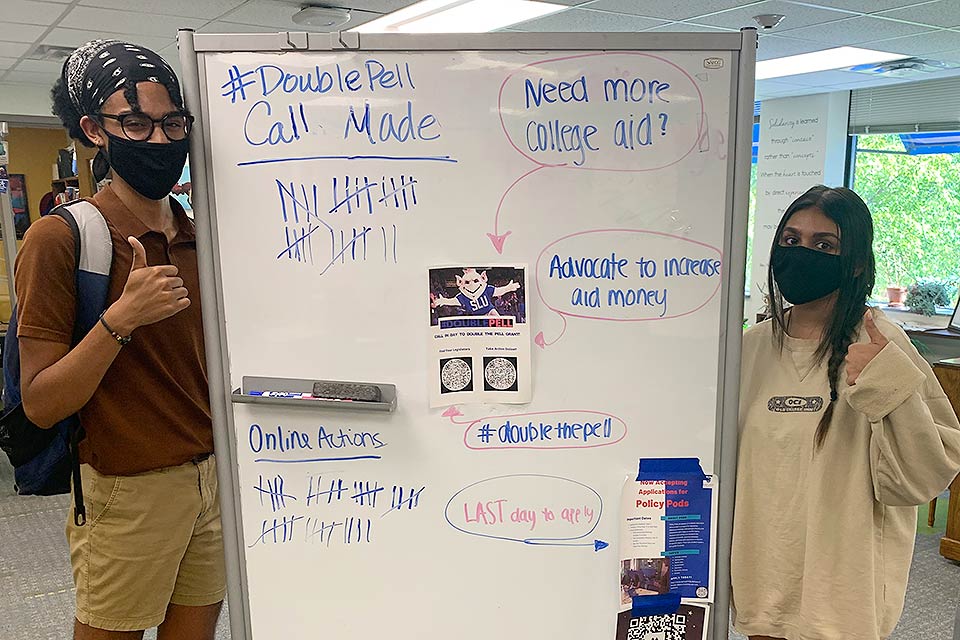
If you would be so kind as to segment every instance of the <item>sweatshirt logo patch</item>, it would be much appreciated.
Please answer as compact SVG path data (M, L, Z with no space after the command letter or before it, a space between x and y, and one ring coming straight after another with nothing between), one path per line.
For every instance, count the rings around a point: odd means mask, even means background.
M789 396L774 396L768 402L768 410L772 412L786 413L793 412L819 412L823 407L824 401L822 397L817 396L811 397Z

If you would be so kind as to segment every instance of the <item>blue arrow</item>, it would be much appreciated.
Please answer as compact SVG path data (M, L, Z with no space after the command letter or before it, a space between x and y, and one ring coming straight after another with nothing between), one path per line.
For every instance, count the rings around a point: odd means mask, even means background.
M593 546L595 551L599 551L609 546L609 543L598 539L595 539L592 543L588 542L582 543L570 543L558 542L540 541L531 539L523 540L524 544L539 546Z

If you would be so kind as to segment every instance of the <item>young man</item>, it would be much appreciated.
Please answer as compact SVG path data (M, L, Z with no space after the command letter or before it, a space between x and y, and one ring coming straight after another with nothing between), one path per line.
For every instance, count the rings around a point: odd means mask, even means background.
M158 640L212 640L225 589L222 544L202 329L194 226L170 194L186 161L192 117L185 111L176 75L157 54L139 46L116 41L93 41L77 49L64 64L62 76L53 89L54 110L72 137L86 145L100 147L94 165L98 180L112 168L112 184L89 200L107 219L113 250L106 309L97 325L71 350L75 310L74 241L68 225L58 216L46 216L30 227L15 265L24 412L37 426L48 427L78 410L86 436L80 447L86 525L78 526L69 517L67 531L77 595L75 640L140 639L144 629L159 625Z

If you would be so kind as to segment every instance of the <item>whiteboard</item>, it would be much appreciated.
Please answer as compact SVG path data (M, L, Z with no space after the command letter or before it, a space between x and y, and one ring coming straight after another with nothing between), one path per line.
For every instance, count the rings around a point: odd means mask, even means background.
M180 35L189 103L200 121L192 152L200 246L205 319L228 558L232 627L237 637L264 639L334 636L422 638L613 638L617 619L621 490L642 458L693 457L722 483L734 469L718 470L722 428L732 414L723 374L737 348L743 277L742 249L733 246L735 178L743 183L740 115L746 96L741 38L662 37L604 51L583 36L557 51L536 39L504 34L458 40L474 46L447 47L444 39L371 37L349 50L333 39L319 46L304 35L214 36ZM433 346L431 267L495 273L515 268L525 306L519 366L529 374L530 399L515 405L504 394L429 407L442 372ZM389 383L396 391L393 411L357 411L349 404L231 401L232 391L249 392L248 376ZM703 602L727 604L712 588Z

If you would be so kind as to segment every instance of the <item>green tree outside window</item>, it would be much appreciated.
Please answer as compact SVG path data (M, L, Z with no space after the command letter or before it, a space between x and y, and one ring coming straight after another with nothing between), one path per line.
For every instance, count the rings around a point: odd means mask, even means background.
M960 278L960 154L909 155L905 151L899 135L858 135L853 188L865 201L872 212L875 230L874 245L877 267L875 298L886 299L886 286L895 285L906 287L923 279L935 279L955 284Z

